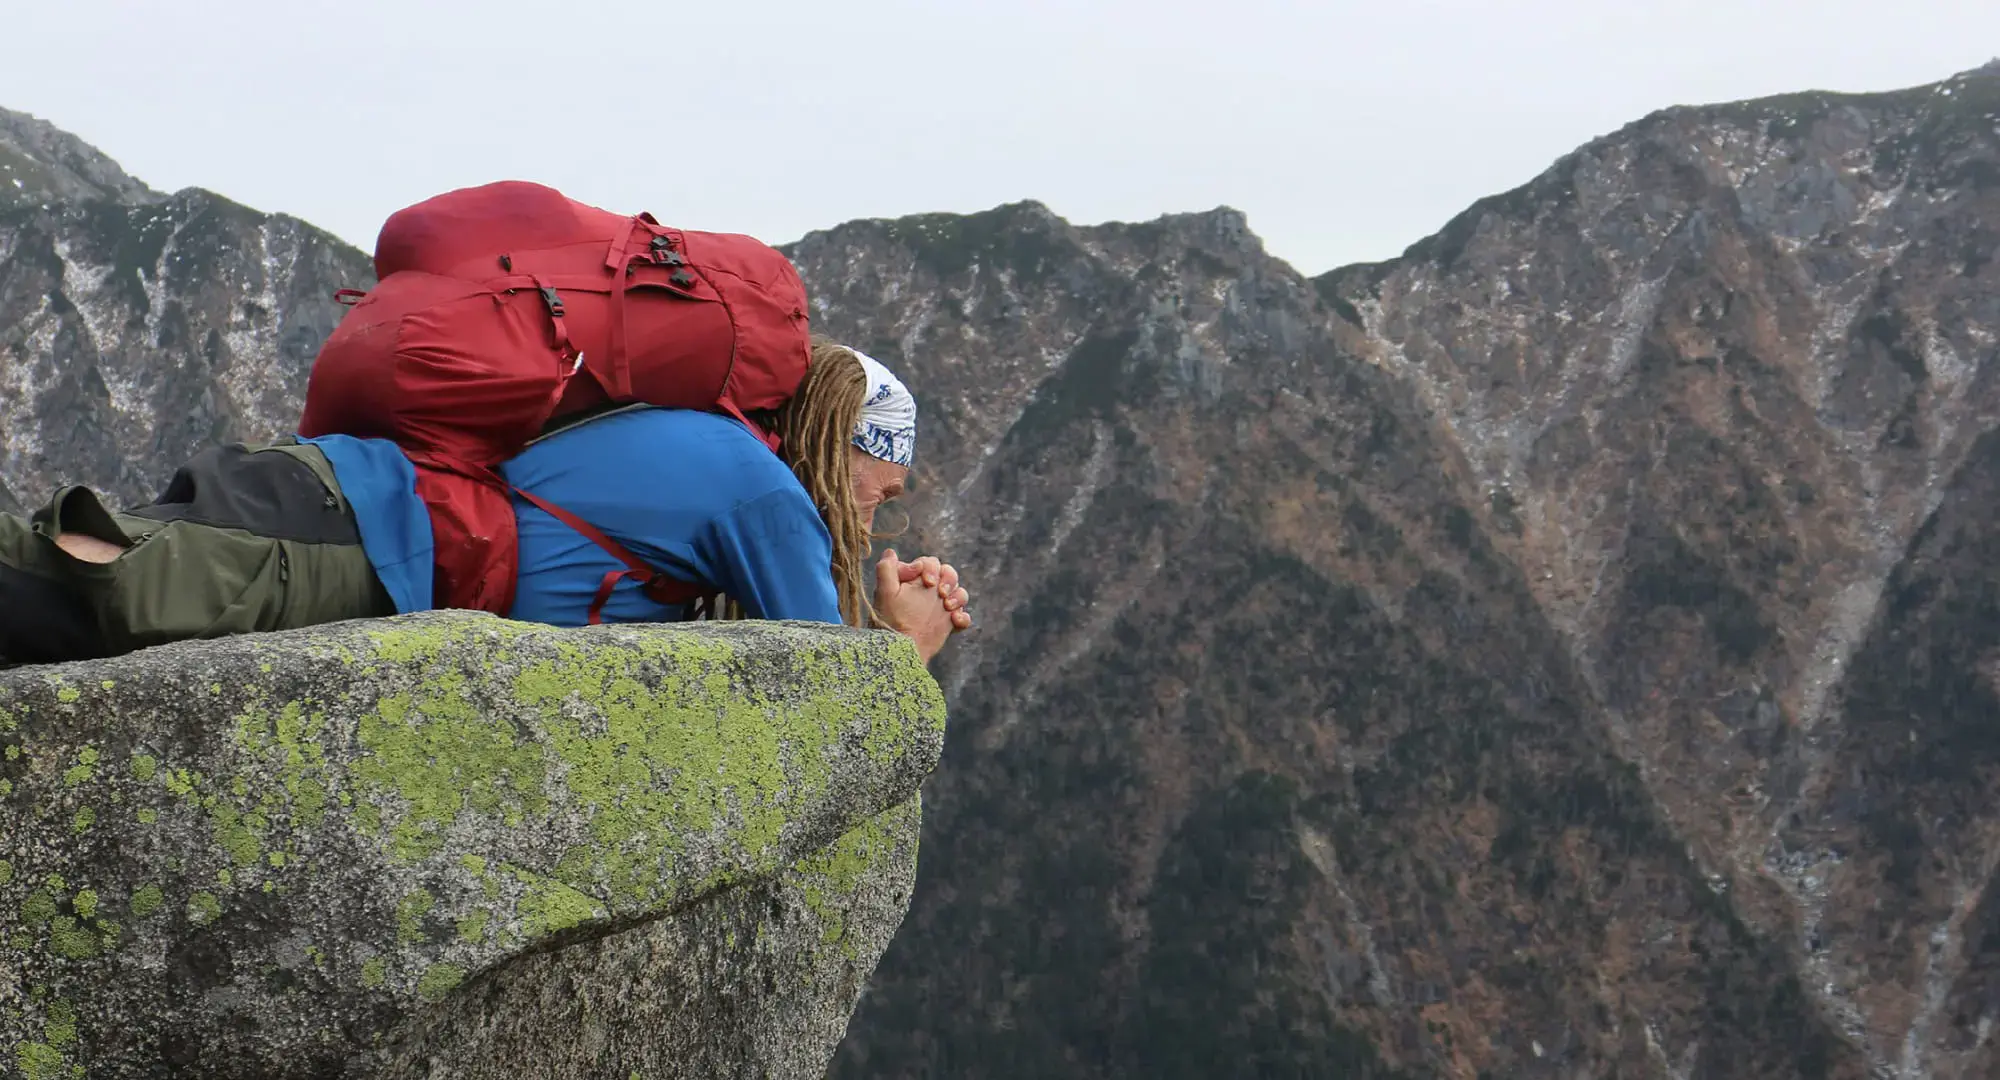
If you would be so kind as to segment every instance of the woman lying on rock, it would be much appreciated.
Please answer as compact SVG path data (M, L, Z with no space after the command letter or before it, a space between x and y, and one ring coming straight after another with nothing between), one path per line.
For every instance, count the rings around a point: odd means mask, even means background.
M904 489L914 450L915 404L901 382L877 362L848 348L821 343L796 396L769 419L783 440L777 456L741 421L715 413L630 406L543 436L499 469L525 499L515 499L520 564L511 618L562 626L683 620L692 605L663 603L628 578L613 550L628 552L675 580L727 598L731 615L892 628L909 635L927 663L970 618L955 569L929 557L905 564L892 549L868 566L875 510ZM159 501L112 514L87 487L64 487L29 518L0 514L0 663L46 663L113 655L167 642L387 616L432 607L432 527L408 458L390 441L335 435L256 448L232 446L207 449L178 471Z

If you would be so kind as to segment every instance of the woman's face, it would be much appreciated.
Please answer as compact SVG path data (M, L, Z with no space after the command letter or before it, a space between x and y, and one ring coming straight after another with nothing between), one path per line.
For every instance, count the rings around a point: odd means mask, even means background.
M854 447L849 447L850 464L852 472L852 486L858 509L869 530L873 532L875 511L883 504L901 495L905 489L909 470L905 467L875 458Z

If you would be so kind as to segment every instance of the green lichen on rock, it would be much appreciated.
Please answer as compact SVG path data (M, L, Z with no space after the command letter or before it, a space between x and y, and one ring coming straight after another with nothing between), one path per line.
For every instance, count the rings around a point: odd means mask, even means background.
M31 928L37 928L45 924L55 916L57 910L54 898L49 892L43 889L37 889L30 893L22 903L20 909L21 922Z
M74 917L65 915L57 915L50 920L52 949L59 955L69 960L85 960L96 956L100 950L99 935Z
M216 921L221 915L222 909L220 901L214 894L204 890L193 893L188 902L187 913L190 921L196 926L205 926Z
M517 906L521 920L531 937L544 937L605 916L605 908L590 897L562 883L510 868L525 889Z
M410 862L436 853L443 844L442 832L466 810L496 816L511 828L548 811L544 787L545 758L542 749L505 725L492 723L468 701L465 674L447 671L428 681L420 698L407 693L388 696L361 718L357 739L368 752L353 767L356 784L378 803L390 793L405 806L392 832L394 854L399 861Z
M63 779L67 786L75 787L88 781L94 773L99 757L97 748L85 745L77 754L76 763L65 772Z
M157 884L146 884L133 893L130 905L132 916L143 920L159 910L164 903L164 893Z
M67 1080L84 1075L80 1068L74 1069L68 1066L62 1049L48 1042L24 1042L17 1043L15 1055L16 1065L23 1080Z
M212 796L207 811L215 844L226 852L237 867L255 866L264 852L264 837L271 826L267 817L254 811L244 812L219 796ZM247 788L240 792L232 789L232 794L241 799L247 795ZM243 778L237 777L239 785Z
M591 943L646 935L652 925L705 925L687 913L762 890L780 890L779 908L754 905L706 946L741 954L725 992L748 1008L803 1010L797 1051L736 1047L746 1062L817 1057L821 1071L860 984L851 971L872 965L908 900L853 899L914 865L915 791L942 749L943 697L900 635L766 622L562 631L465 613L435 613L150 650L115 660L64 666L55 682L33 672L0 673L0 698L37 766L9 770L29 826L0 835L0 911L19 915L0 930L0 964L56 998L92 1001L89 1016L142 1017L128 1029L82 1021L84 1061L158 1052L159 1031L187 1032L203 1059L276 1070L378 1054L386 1075L416 1016L448 1015L462 988L537 957L629 992L623 975L590 966ZM46 1006L0 979L0 1046L45 1046ZM609 1021L583 1016L576 1031L531 1014L523 1026L567 1047ZM219 998L169 991L196 969L220 972ZM377 1018L339 1035L321 1019L334 1014ZM657 1061L634 1043L645 1076L687 1075ZM693 1020L662 1015L661 1046ZM761 925L781 908L796 930Z
M858 945L847 934L846 913L841 901L853 897L868 874L916 834L921 812L916 800L865 823L828 847L801 860L790 872L797 884L802 901L821 925L821 940L828 945L841 945L851 957Z
M433 1002L441 1000L462 982L466 974L463 968L447 963L432 964L418 981L416 988L418 996L427 1001Z
M403 898L398 904L396 913L397 941L402 944L414 943L422 939L422 921L435 905L435 898L427 890L417 889Z

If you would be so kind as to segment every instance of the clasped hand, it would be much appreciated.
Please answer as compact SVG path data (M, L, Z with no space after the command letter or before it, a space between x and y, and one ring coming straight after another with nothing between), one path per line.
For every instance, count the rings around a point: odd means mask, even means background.
M969 594L960 584L957 569L929 555L904 563L892 548L884 552L877 564L876 610L884 623L912 638L926 664L938 653L952 634L972 627L972 618L967 606Z

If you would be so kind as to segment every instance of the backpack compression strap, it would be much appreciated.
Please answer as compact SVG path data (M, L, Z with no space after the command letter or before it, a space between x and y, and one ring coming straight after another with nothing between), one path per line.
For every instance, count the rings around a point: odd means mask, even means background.
M681 581L661 572L643 561L593 526L567 511L517 487L509 486L515 494L585 537L625 565L625 570L608 572L602 580L588 611L588 625L600 625L602 611L620 579L630 577L636 580L649 598L664 606L687 605L706 598L712 590L690 582Z

